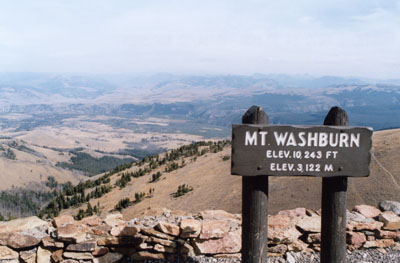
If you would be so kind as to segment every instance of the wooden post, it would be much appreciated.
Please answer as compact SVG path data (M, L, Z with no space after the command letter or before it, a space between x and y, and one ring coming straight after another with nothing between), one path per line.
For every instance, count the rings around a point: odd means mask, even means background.
M267 245L268 240L267 236L268 230L268 176L243 176L242 179L242 263L267 263ZM242 116L242 124L268 124L269 121L267 116L261 107L253 106Z
M321 235L321 263L346 263L346 214L347 192L347 177L335 177L333 178L322 178L322 196ZM348 124L348 117L345 111L338 107L332 107L324 121L324 125L347 126Z

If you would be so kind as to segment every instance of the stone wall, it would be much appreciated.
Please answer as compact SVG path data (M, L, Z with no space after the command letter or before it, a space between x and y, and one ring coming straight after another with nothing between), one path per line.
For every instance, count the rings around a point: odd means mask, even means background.
M203 211L195 215L175 215L166 209L161 216L147 216L124 221L121 214L110 214L104 219L94 216L86 218L80 221L76 221L70 216L60 216L50 221L44 221L36 217L32 217L5 222L0 222L0 262L39 262L63 262L67 263L80 262L118 262L124 259L141 261L147 259L171 259L203 255L217 257L240 257L241 243L241 216L218 210ZM353 211L347 213L347 241L349 250L374 248L381 249L387 248L400 249L400 203L381 202L380 209L364 205L356 206ZM280 256L289 251L300 252L320 251L320 213L302 208L297 209L281 211L277 215L269 216L269 228L268 232L269 246L269 256Z

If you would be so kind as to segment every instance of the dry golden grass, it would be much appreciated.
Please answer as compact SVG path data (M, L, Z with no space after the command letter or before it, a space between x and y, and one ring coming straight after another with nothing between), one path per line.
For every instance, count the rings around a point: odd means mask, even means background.
M222 156L231 154L229 147L216 154L209 153L205 156L199 157L196 162L190 162L190 158L186 160L186 166L170 173L164 173L159 181L155 183L148 183L153 172L140 178L135 178L123 189L115 188L111 192L99 199L91 200L93 206L99 201L103 208L102 212L103 216L113 209L117 202L123 198L129 198L133 201L135 192L148 192L150 188L155 188L153 198L146 198L141 202L123 210L124 218L131 218L145 214L159 212L163 208L192 212L209 209L222 209L234 213L241 213L241 177L230 175L230 161L223 161ZM373 146L374 156L371 161L371 176L364 178L353 178L349 179L347 207L351 209L355 204L366 204L375 205L382 200L395 200L400 201L400 161L400 130L375 132L373 136ZM271 177L269 189L269 213L275 213L280 210L301 207L320 209L321 189L322 178L300 177ZM186 184L191 186L195 189L184 196L177 198L171 197L171 193L175 192L180 184ZM77 213L75 209L66 213ZM112 178L114 183L116 178Z
M186 134L147 132L136 133L131 130L122 128L115 128L111 126L97 122L90 121L85 117L78 117L64 120L62 125L58 126L44 126L36 128L31 131L22 131L18 132L3 130L2 135L8 136L28 142L30 144L45 146L52 148L69 148L69 149L81 147L86 148L92 153L96 150L107 152L117 152L126 148L133 148L128 145L136 143L135 149L138 145L145 146L149 143L141 143L148 140L154 146L161 148L171 149L196 141L202 140L202 137L193 135ZM141 124L157 124L162 126L167 125L171 121L178 122L180 120L172 120L152 118L146 119L132 119L131 122ZM95 120L106 120L111 117L100 116Z
M81 173L69 171L55 166L56 162L69 162L71 156L66 153L61 156L59 151L55 151L48 148L72 149L80 147L84 148L83 151L88 153L94 157L99 158L106 155L95 151L97 150L114 153L127 148L132 148L129 144L136 144L135 148L147 145L142 140L151 142L154 146L162 148L172 149L195 141L202 140L202 137L193 135L183 134L139 133L135 133L127 129L116 129L110 126L97 122L88 121L86 117L78 117L64 120L62 125L56 126L42 126L30 131L24 131L2 130L1 135L15 138L11 140L0 140L0 144L3 143L7 149L7 141L15 140L19 142L25 141L28 147L44 155L46 158L41 158L34 155L13 149L17 156L16 160L10 160L0 156L0 180L5 181L0 186L0 190L10 189L12 186L23 187L28 187L33 183L41 183L46 181L48 176L54 176L59 183L70 181L75 184L85 178ZM165 120L152 118L146 119L132 119L132 122L167 125L170 120ZM106 120L111 117L99 116L98 119ZM126 158L127 156L112 154L112 156L117 157Z
M41 184L47 181L48 176L53 176L59 183L63 183L70 181L75 184L85 177L80 173L71 171L55 166L58 161L69 161L69 155L59 155L59 152L34 146L27 144L28 147L43 155L36 155L17 150L13 148L12 149L16 156L16 160L12 160L2 157L0 159L0 181L2 182L0 185L0 190L4 190L12 188L13 186L18 187L23 187L32 188L33 184ZM3 148L7 148L7 144L3 144Z

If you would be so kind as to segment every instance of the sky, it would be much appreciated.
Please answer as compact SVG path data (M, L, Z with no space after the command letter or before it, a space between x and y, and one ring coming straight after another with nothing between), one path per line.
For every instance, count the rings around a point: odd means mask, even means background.
M234 74L247 75L255 73L274 74L297 74L355 76L375 78L400 78L400 0L308 0L280 0L197 0L158 0L108 0L34 0L0 0L0 72L117 73L133 74L166 72L184 74Z

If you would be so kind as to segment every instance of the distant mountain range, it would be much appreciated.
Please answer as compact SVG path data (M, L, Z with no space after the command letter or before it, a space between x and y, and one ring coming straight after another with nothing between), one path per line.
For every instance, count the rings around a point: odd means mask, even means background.
M345 109L350 117L351 125L371 126L375 129L386 129L400 126L400 80L379 80L328 76L322 77L255 74L251 76L219 75L199 76L183 76L168 74L162 74L143 76L113 75L97 75L81 76L66 74L6 73L0 73L0 124L3 128L18 127L17 123L26 122L41 125L39 120L48 119L58 120L78 115L103 115L119 117L133 117L147 116L189 119L195 122L225 127L241 121L241 115L252 105L261 105L270 117L272 124L321 124L329 108L336 105ZM26 118L9 118L10 114L27 114Z

